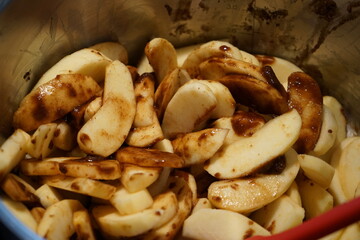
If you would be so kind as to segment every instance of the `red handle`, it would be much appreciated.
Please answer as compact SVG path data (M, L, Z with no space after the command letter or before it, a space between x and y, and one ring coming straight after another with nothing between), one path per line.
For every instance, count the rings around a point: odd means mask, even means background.
M280 240L284 239L289 240L315 240L327 235L360 220L360 197L359 197L341 205L335 207L331 210L317 217L311 219L298 226L278 234L270 236L257 236L249 238L248 240Z

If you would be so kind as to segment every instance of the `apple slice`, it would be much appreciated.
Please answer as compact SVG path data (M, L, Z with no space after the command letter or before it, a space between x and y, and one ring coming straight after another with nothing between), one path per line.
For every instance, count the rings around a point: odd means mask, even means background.
M301 125L301 118L295 109L291 111L273 119L268 122L250 137L240 139L233 143L220 149L204 166L205 170L213 176L219 179L230 179L250 175L267 163L280 156L290 149L299 136Z
M225 138L224 146L231 144L236 141L246 137L250 137L259 129L265 124L265 120L263 116L254 112L236 111L232 117L226 117L220 118L213 122L211 126L215 128L219 128L228 129L228 133Z
M113 195L109 200L110 202L117 210L121 215L127 215L142 211L152 206L153 202L153 199L149 193L146 189L146 188L138 191L136 192L128 192L124 186L121 185L117 187L116 191Z
M208 128L197 132L188 133L173 140L172 143L174 149L174 153L178 155L183 158L185 162L185 166L189 166L194 164L198 164L202 163L212 157L218 150L222 146L228 131L227 129Z
M92 209L92 213L97 223L102 231L107 234L113 237L130 237L139 235L144 233L166 222L172 218L176 213L178 206L177 200L175 194L171 192L167 192L156 197L154 203L151 208L143 210L143 211L128 215L121 215L114 207L110 206L97 206Z
M262 66L271 66L279 81L284 87L286 89L287 89L288 81L288 77L294 72L302 72L302 69L301 69L297 66L289 61L286 60L281 58L271 56L261 55L256 55L254 56L258 59Z
M176 50L172 44L167 40L163 38L155 38L148 42L145 48L145 54L150 64L154 70L156 75L156 85L159 85L168 74L178 67Z
M96 113L101 107L102 105L102 97L97 97L89 103L85 108L84 112L83 117L84 122L86 122L93 117Z
M121 163L128 163L137 165L145 167L165 167L180 168L184 166L184 160L176 154L162 151L155 149L150 149L131 147L126 147L117 151L116 155L116 159Z
M265 81L260 80L256 78L246 75L241 75L231 74L222 77L216 80L225 85L229 89L236 102L254 108L258 111L262 113L281 114L288 111L287 99L287 95L282 95L280 91Z
M54 204L48 208L46 210L43 217L40 222L37 229L37 233L42 237L50 240L67 239L71 237L75 233L75 229L73 223L73 213L84 208L80 202L76 200L66 199Z
M201 83L201 80L191 80L178 89L178 90L170 101L165 111L162 126L164 136L169 139L175 138L177 134L187 133L196 129L211 116L212 111L216 108L217 101L215 96L209 87Z
M92 226L92 220L90 216L88 211L86 209L82 209L82 210L75 211L73 214L73 223L75 230L77 238L79 239L96 240L96 239Z
M12 135L1 145L0 150L0 180L16 166L25 157L26 151L25 153L25 148L28 143L30 140L30 135L20 129L16 129Z
M39 127L40 125L52 122L64 116L78 106L86 102L98 93L101 89L95 80L88 76L80 74L63 74L56 76L51 80L39 86L27 95L25 96L16 112L14 113L13 122L13 127L22 129L25 131L31 131Z
M203 209L212 209L213 207L210 201L206 198L199 198L198 200L197 198L197 203L195 205L192 210L192 214L193 214L197 211Z
M290 197L292 201L300 206L302 206L301 198L298 187L296 181L294 181L289 188L285 193L286 195Z
M94 49L100 52L105 56L112 60L118 60L123 63L126 64L128 64L128 54L126 48L121 44L117 42L100 42L102 43L98 43L89 47L90 49Z
M305 210L299 205L292 201L291 197L284 195L269 204L251 214L250 218L262 226L266 229L272 234L280 233L291 228L299 225L302 223L305 216Z
M99 181L86 178L77 178L62 176L47 176L43 178L43 183L53 187L73 192L80 193L86 195L103 199L108 200L112 197L116 190L117 189L113 186Z
M135 192L146 189L149 186L157 180L162 170L162 168L158 167L143 167L135 165L129 164L123 164L122 167L122 172L121 181L124 187L130 192Z
M36 189L35 193L38 198L39 198L41 205L45 208L47 208L56 203L62 200L63 198L59 192L54 188L46 184L43 184L42 186Z
M242 60L243 57L239 49L227 42L221 41L210 41L200 46L192 51L187 57L183 63L182 66L189 74L191 78L197 78L199 75L199 64L208 59L213 57L226 58L232 58Z
M297 182L298 182L299 190L301 196L302 202L305 212L306 219L310 219L322 214L328 211L333 208L333 196L323 188L314 182L308 179L304 178L299 178Z
M105 157L115 152L124 142L130 130L135 116L136 106L133 82L128 69L125 65L118 61L113 61L106 69L106 74L103 101L103 105L98 111L79 131L77 137L77 141L81 149L86 153L98 155Z
M241 214L234 212L226 210L220 209L200 209L191 215L185 220L183 228L182 235L187 238L196 239L219 240L240 240L249 238L256 235L269 236L270 234L267 230L262 227L255 222Z
M96 82L101 82L104 78L105 70L106 66L110 64L111 60L95 49L85 48L68 55L63 58L44 73L35 86L32 91L36 89L41 85L53 79L58 75L63 74L80 74L92 77Z
M44 124L39 126L32 136L26 147L26 152L32 156L33 157L39 159L45 158L54 150L53 145L54 147L52 140L54 137L57 126L57 124L55 123L47 123L49 124Z
M298 111L301 117L302 121L302 125L300 134L299 138L294 146L295 150L299 153L308 153L314 149L320 135L323 116L323 104L322 95L318 83L312 78L308 75L302 72L294 72L289 76L288 81L289 107Z
M340 142L346 138L346 119L343 112L344 111L342 106L339 101L335 98L331 96L324 96L323 99L323 103L332 113L335 119L336 123L338 127L337 128L336 139L334 145L336 146L340 144Z
M74 129L67 123L64 121L59 123L56 127L52 140L54 146L62 150L69 151L73 149L75 147L76 143L76 133Z
M349 143L346 147L344 147L339 159L338 166L338 172L341 185L347 199L352 199L355 197L355 193L356 189L360 183L360 173L359 175L360 163L359 159L360 153L360 137L357 137Z
M217 101L217 103L216 107L212 112L210 118L213 119L217 119L223 117L229 117L233 115L235 110L235 105L236 103L230 92L228 88L219 82L217 81L204 80L200 83L207 85L211 90L215 96Z
M305 176L306 176L313 181L318 184L325 189L329 187L333 177L335 170L332 166L321 159L310 155L303 154L299 154L298 157L301 169L304 171Z
M330 148L334 145L336 139L337 129L338 128L336 120L334 116L331 111L330 111L326 105L324 105L323 108L323 113L321 129L319 137L314 148L310 153L311 154L316 156L320 156L326 154Z
M253 177L216 181L211 184L208 189L208 198L212 204L217 208L225 209L241 213L248 213L258 209L268 204L276 199L286 192L286 191L294 180L299 170L299 164L297 158L297 154L292 148L289 151L285 153L285 169L279 174L260 174Z
M0 186L3 191L13 200L22 202L27 205L33 205L33 206L39 203L39 199L35 193L35 189L29 184L24 180L15 174L10 173L5 176L5 178L0 182Z
M176 92L182 85L191 80L189 75L188 74L184 69L176 68L174 70L167 75L165 77L163 80L159 85L156 90L154 98L155 104L155 108L159 120L162 121L164 113L169 102Z
M41 207L35 207L31 209L30 212L33 217L38 224L41 220L46 210L45 208Z

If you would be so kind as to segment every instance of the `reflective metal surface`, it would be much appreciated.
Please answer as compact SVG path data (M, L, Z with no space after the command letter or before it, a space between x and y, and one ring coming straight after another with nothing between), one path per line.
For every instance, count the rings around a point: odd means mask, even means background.
M134 64L142 53L145 43L153 37L163 37L169 39L176 47L213 39L228 38L241 49L254 53L268 54L286 58L300 65L321 83L324 93L331 94L340 99L354 124L359 125L360 119L360 108L356 107L360 97L360 23L360 5L358 1L308 0L288 0L264 1L248 0L244 1L232 0L204 0L156 1L134 0L130 1L120 0L35 0L30 2L25 0L17 0L9 3L0 13L0 82L0 110L1 114L0 125L1 141L11 133L11 118L20 101L46 69L70 52L104 40L117 40L126 46L130 53L130 59Z

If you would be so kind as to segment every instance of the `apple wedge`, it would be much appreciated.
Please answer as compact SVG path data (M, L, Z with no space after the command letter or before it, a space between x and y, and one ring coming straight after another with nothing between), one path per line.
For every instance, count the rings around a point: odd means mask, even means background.
M116 190L116 187L99 181L86 178L77 178L62 176L47 176L42 178L42 183L53 187L69 191L86 195L103 199L108 200L112 197Z
M246 106L255 108L258 111L262 113L278 114L279 115L288 111L287 96L283 94L276 88L267 82L258 79L244 74L229 74L216 80L225 85L229 89L236 102L242 104Z
M284 195L269 204L251 214L250 218L273 234L279 233L301 224L305 216L305 210L299 205L292 201L291 197Z
M143 210L143 211L128 215L121 215L113 206L97 206L92 209L92 213L101 230L108 235L115 237L133 237L144 233L156 227L158 227L170 220L176 213L178 209L178 203L175 194L171 192L167 192L156 197L152 206L148 209Z
M82 210L75 211L73 214L73 223L75 230L76 235L78 239L95 240L96 240L92 225L92 220L90 216L88 211L86 209L82 209Z
M49 240L59 240L63 239L64 240L68 239L75 233L75 229L73 223L73 213L84 208L80 202L76 200L66 199L54 204L48 208L46 210L43 217L40 222L37 228L37 232L40 236Z
M302 69L301 69L297 66L289 61L286 60L281 58L271 56L261 55L256 55L254 56L258 59L262 66L266 66L266 65L271 67L276 75L279 81L284 87L286 89L287 89L288 81L288 77L294 72L302 72Z
M341 153L338 164L338 172L341 185L347 199L354 199L356 190L360 183L360 173L359 175L360 163L359 159L360 153L360 137L357 137L352 141L345 147Z
M300 116L296 110L292 110L273 119L266 123L263 127L258 130L250 137L240 139L222 148L211 158L204 165L205 170L213 176L219 179L230 179L249 175L255 172L267 163L280 156L290 149L299 136L301 125L301 120Z
M36 89L41 85L53 79L58 75L63 74L80 74L89 76L93 78L97 82L103 81L106 66L110 64L111 60L95 49L85 48L68 55L63 58L44 73L35 86L32 91Z
M105 157L115 152L124 142L130 130L135 116L136 106L133 82L128 69L125 65L118 61L113 61L106 69L105 85L104 88L103 104L96 114L87 122L83 126L79 131L77 137L77 141L81 149L86 153L98 155Z
M303 154L299 154L298 157L301 169L304 171L304 175L325 189L329 187L331 182L334 175L335 170L332 166L321 159L310 155Z
M124 186L121 185L117 187L116 191L113 195L109 200L110 202L117 210L121 215L127 215L136 213L144 210L152 206L153 204L153 199L151 195L149 193L146 188L132 193L128 191L127 190Z
M174 70L167 75L165 77L161 83L160 83L155 92L154 99L155 104L155 108L159 121L162 121L164 113L169 102L176 92L182 85L191 80L189 75L188 74L184 69L176 68Z
M15 174L9 173L4 178L0 183L0 186L3 191L13 200L22 202L27 205L33 206L39 203L39 199L35 193L35 189L29 184L24 180Z
M322 214L328 211L333 208L333 196L323 188L321 186L310 180L305 178L300 178L296 180L298 184L303 206L305 210L305 215L306 219L310 219Z
M102 97L97 97L89 103L85 108L84 112L83 117L84 122L86 122L93 117L96 113L101 107L102 105Z
M301 197L299 191L298 186L295 180L290 186L286 192L284 193L288 196L289 196L292 201L300 206L302 206Z
M206 198L198 198L196 203L192 210L192 214L193 214L197 211L201 209L212 209L213 207L210 201Z
M142 127L133 128L130 130L128 135L125 141L129 146L136 147L149 147L160 141L164 139L164 135L161 128L160 124L155 114L152 118L153 123L150 125Z
M184 160L179 156L173 153L161 151L156 149L149 149L133 147L126 147L122 148L116 152L116 159L121 163L128 163L137 165L145 167L165 167L180 168L184 166Z
M228 133L225 138L224 146L231 144L236 141L242 139L246 137L250 137L265 124L265 120L263 116L257 113L253 112L249 112L238 110L240 111L236 111L232 117L226 117L220 118L213 122L211 126L214 128L218 128L229 129Z
M121 44L117 42L102 42L91 46L88 48L96 50L100 52L105 56L110 59L114 61L114 60L118 60L123 63L126 64L128 64L128 54L126 48Z
M62 200L63 198L59 192L54 188L46 184L43 184L42 186L36 189L35 194L39 199L41 204L44 208L47 208L56 203Z
M30 135L20 129L16 129L12 135L1 145L0 150L0 180L14 168L25 156L26 152L25 150L26 146L30 140Z
M204 84L209 87L215 96L217 101L217 103L216 107L212 112L210 116L211 119L217 119L223 117L229 117L233 115L235 111L235 105L236 103L230 92L228 88L219 82L217 81L204 80L200 83Z
M202 163L212 157L218 150L222 146L228 131L227 129L209 128L196 132L188 133L173 140L172 143L174 149L174 153L178 155L183 158L185 162L185 166L189 166L194 164L198 164Z
M52 141L55 147L60 149L62 150L69 151L73 149L75 147L76 143L76 135L75 131L69 124L64 121L62 122L61 122L57 125L53 136Z
M56 123L47 123L49 124L44 124L39 126L32 136L26 147L26 152L32 156L33 157L39 159L46 158L54 149L54 147L52 139L54 138L57 125Z
M130 192L135 192L146 189L149 186L157 180L163 168L159 167L141 167L136 165L130 164L123 164L122 167L122 171L121 182L126 189Z
M182 66L189 74L191 78L196 78L200 75L199 65L206 60L213 57L224 58L232 58L240 60L244 59L239 49L231 44L227 42L221 41L211 41L201 45L195 49L191 52L189 54L183 63ZM206 79L208 78L203 78Z
M178 89L178 90L170 101L165 111L162 123L162 127L165 138L171 139L175 137L179 134L191 132L196 129L208 119L209 119L213 111L216 107L217 101L215 96L209 87L201 83L201 80L191 80Z
M331 96L324 96L323 99L323 103L332 113L335 119L336 123L338 127L337 128L336 139L334 145L336 146L340 144L340 142L346 138L346 123L347 125L346 119L343 112L344 110L342 106L339 101L335 98Z
M16 112L14 113L13 120L13 126L16 128L20 128L27 132L38 128L40 125L52 122L64 116L78 106L86 102L98 93L101 89L95 80L88 76L80 74L63 74L56 76L51 80L39 86L35 89L25 96Z
M316 156L320 156L326 154L331 148L334 144L336 140L337 128L338 128L336 120L330 109L325 105L323 105L323 114L321 128L320 134L318 140L315 145L314 149L309 153Z
M163 38L153 38L145 47L145 54L156 75L157 83L156 85L159 85L165 77L167 75L171 72L178 67L176 50L172 44L167 40Z
M142 236L142 239L147 240L161 239L166 240L170 240L174 239L178 232L181 230L184 220L190 215L193 204L193 199L192 201L193 196L192 191L189 186L186 180L181 176L175 177L171 175L167 183L170 191L174 192L176 194L176 198L178 202L178 209L174 216L170 219L162 226L152 230Z
M317 82L312 78L308 75L302 72L294 72L288 77L288 83L289 107L298 111L301 117L302 121L302 125L300 135L293 148L299 153L308 153L314 149L320 135L323 116L323 103L321 91L319 86Z
M184 222L182 233L184 237L192 239L223 240L242 240L257 235L265 236L269 236L271 234L268 231L255 222L241 214L234 212L226 210L220 209L200 209L188 217Z
M22 203L18 201L15 201L3 194L0 195L0 201L1 199L3 205L5 205L8 210L22 223L30 229L36 232L38 225L35 219L27 207Z
M211 184L208 189L208 198L214 207L233 211L241 213L248 213L261 208L281 196L290 186L296 177L299 170L299 164L297 158L297 154L292 148L289 151L285 153L285 169L279 174L259 174L252 177L227 180L216 181Z
M121 170L119 162L115 160L106 160L88 156L83 158L79 157L71 157L49 158L42 160L30 159L26 159L21 162L20 167L21 172L25 175L33 176L58 175L62 175L72 177L83 177L92 179L109 180L119 179L121 175Z

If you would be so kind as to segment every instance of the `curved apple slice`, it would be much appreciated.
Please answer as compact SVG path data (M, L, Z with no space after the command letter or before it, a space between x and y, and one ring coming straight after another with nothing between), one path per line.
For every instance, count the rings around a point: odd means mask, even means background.
M154 228L161 226L172 218L176 213L178 209L178 203L175 194L171 192L167 192L156 197L151 208L133 214L125 215L121 215L113 206L97 206L93 208L92 213L101 230L107 234L114 237L130 237L142 234Z
M271 56L261 55L256 55L254 56L258 59L262 66L266 65L271 67L276 75L279 81L284 87L286 89L287 89L288 81L288 77L294 72L302 72L302 69L301 69L297 66L291 62L281 58Z
M131 193L146 189L149 186L156 181L159 177L163 168L159 167L141 167L136 165L128 164L123 164L122 167L121 178L121 182L126 189Z
M33 91L43 84L53 79L58 75L63 74L80 74L92 77L96 82L100 82L104 80L105 70L106 66L110 64L111 60L95 49L85 48L68 55L63 58L44 73L37 83L33 89Z
M262 68L258 66L244 61L240 59L226 58L212 57L200 63L199 67L200 75L202 79L212 80L216 80L225 76L231 74L247 75L262 81L267 82L266 78L262 74Z
M126 64L128 63L128 54L126 48L121 44L117 42L103 42L96 44L89 47L90 49L94 49L100 52L107 57L112 60L118 60L123 63Z
M215 96L209 87L201 83L201 80L191 80L179 88L169 103L165 111L162 126L164 136L169 139L176 137L176 135L193 131L209 118L212 112L216 107L217 101Z
M213 176L219 179L230 179L250 175L266 164L288 151L299 136L301 125L301 119L296 110L293 110L269 121L261 128L254 133L251 137L239 139L231 144L222 148L204 165L204 169Z
M338 128L336 120L330 109L325 105L323 105L323 113L321 129L319 137L317 142L316 143L314 148L310 153L316 156L320 156L323 155L328 152L328 151L334 144L336 139L337 129Z
M244 74L240 75L233 74L235 75L227 75L222 77L217 80L228 88L236 101L237 102L244 105L255 108L257 110L262 113L270 113L281 114L288 111L287 95L283 95L280 91L267 82L252 77Z
M235 110L235 105L236 103L228 88L221 83L217 81L204 80L200 83L204 84L209 87L215 96L217 101L217 103L216 107L212 112L210 118L213 119L217 119L223 117L229 117L233 115Z
M124 142L130 130L135 116L136 108L136 104L132 78L127 67L119 61L115 61L106 68L106 76L104 90L103 105L92 118L85 123L78 133L77 140L80 148L85 152L90 154L94 154L106 157L115 152Z
M248 178L216 181L209 186L208 193L208 198L213 205L217 208L225 209L241 213L248 213L258 209L268 204L282 195L290 186L296 177L300 167L297 158L297 154L292 148L289 151L285 153L285 169L279 174L261 174L254 177Z
M199 75L199 64L208 59L213 57L226 58L232 58L240 60L244 60L240 50L238 48L227 42L221 41L210 41L202 45L191 52L187 57L181 66L190 74L191 78L197 78Z
M187 238L194 239L221 240L243 240L255 235L268 236L271 234L268 231L255 222L241 214L226 210L220 209L200 209L191 215L186 219L184 223L182 235Z
M288 81L289 107L298 111L301 117L302 121L302 125L300 135L297 141L294 146L295 150L299 153L308 153L313 150L318 140L320 135L322 122L323 102L321 91L317 82L312 78L308 75L302 72L294 72L289 76Z
M173 140L172 143L174 149L174 153L178 155L183 158L185 162L185 166L189 166L194 164L198 164L202 163L213 156L222 145L227 134L228 130L224 129L209 128L203 130L186 134Z
M188 74L184 69L177 68L167 75L159 85L156 90L154 99L155 105L155 110L157 114L159 121L162 121L164 113L169 102L176 92L182 85L191 80L189 75Z
M50 81L48 81L32 91L23 99L13 118L13 124L15 128L20 128L26 131L31 131L43 124L52 122L64 116L78 106L86 102L98 93L101 89L97 83L91 77L79 74L64 74L55 76L55 78Z
M157 81L156 80L158 86L167 74L168 74L178 67L176 50L172 44L168 40L161 38L155 38L148 42L145 48L145 54L150 64L154 70L156 75Z

